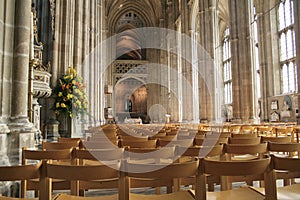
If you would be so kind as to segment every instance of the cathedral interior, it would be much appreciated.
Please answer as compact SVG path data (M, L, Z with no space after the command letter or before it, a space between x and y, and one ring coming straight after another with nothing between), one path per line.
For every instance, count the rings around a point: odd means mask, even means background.
M40 145L42 140L55 140L59 137L82 137L88 128L109 124L222 124L226 123L241 124L284 123L297 124L299 119L300 39L300 0L116 0L0 0L0 159L0 164L17 164L21 162L21 147L35 147Z

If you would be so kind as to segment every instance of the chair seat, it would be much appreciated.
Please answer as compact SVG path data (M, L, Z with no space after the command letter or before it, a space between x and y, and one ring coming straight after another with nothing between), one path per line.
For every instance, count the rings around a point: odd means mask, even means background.
M246 154L242 155L236 155L232 157L231 156L231 160L238 161L247 160L251 160L258 159L258 156L253 155L249 154Z
M167 194L153 195L133 194L132 192L130 195L130 200L194 200L194 198L190 192L188 191L181 191L177 192Z
M259 192L248 187L242 187L236 189L223 191L213 192L207 192L207 200L255 200L263 200L265 199L264 195Z
M38 200L38 198L18 198L10 197L0 196L0 200Z
M52 199L55 200L118 200L118 196L117 194L113 195L103 196L87 197L76 196L65 194L58 194Z
M194 198L190 192L186 191L178 191L180 192L169 193L171 194L152 195L135 194L131 193L130 196L130 200L175 200L194 200ZM73 195L63 194L59 194L53 198L55 199L53 200L118 200L118 194L106 196L88 197L72 196Z
M291 200L300 199L300 184L292 184L292 185L281 187L277 187L277 195L278 199L289 199ZM255 190L263 194L265 194L265 189L263 188L261 188L251 187Z

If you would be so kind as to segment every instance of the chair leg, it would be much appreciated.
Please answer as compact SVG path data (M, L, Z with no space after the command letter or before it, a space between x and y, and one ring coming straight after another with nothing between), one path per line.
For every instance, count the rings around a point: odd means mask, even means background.
M156 195L161 194L161 188L159 187L154 188L156 189L156 194L158 194Z
M167 191L168 195L170 193L172 193L172 186L167 186Z
M214 184L212 183L208 183L208 191L213 192L214 190Z

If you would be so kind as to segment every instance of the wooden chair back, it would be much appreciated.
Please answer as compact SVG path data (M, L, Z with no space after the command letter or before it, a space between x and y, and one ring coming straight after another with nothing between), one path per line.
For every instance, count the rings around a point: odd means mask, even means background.
M211 159L207 158L200 160L199 174L198 179L198 183L197 188L206 188L206 175L220 176L221 178L225 176L234 176L232 177L239 176L252 176L259 175L263 174L268 170L271 160L268 156L268 158L258 159L259 160L239 161L227 161ZM196 189L196 199L207 199L207 196L206 189Z
M79 141L65 142L51 142L43 141L42 144L42 149L47 150L53 150L66 149L75 148L79 148Z
M28 180L34 179L38 179L39 181L40 175L41 162L40 162L36 164L27 165L9 166L0 166L0 181L20 181L24 182ZM26 200L27 199L23 197L26 196L26 192L27 190L26 185L24 186L21 195L22 196L22 200ZM16 200L17 198L1 197L1 195L0 194L0 199L10 200ZM42 197L39 197L40 200L43 200ZM24 191L24 194L22 194L23 193Z
M278 137L275 136L271 137L262 136L261 138L261 142L269 142L284 143L288 143L292 142L292 138L290 136Z
M85 164L84 160L89 160L98 161L100 162L96 164L100 164L101 161L115 161L124 159L124 148L117 148L113 149L93 149L89 150L83 149L74 149L72 158L78 161L74 163L83 165ZM77 162L81 160L83 162Z
M215 145L228 143L228 138L205 138L201 139L203 138L197 138L197 136L194 140L194 145L199 146L215 146Z
M126 193L125 199L129 199L128 195L130 188L136 186L133 183L138 180L150 181L151 187L160 187L165 185L163 184L173 184L174 186L178 186L178 180L181 178L196 176L197 174L199 164L199 160L197 159L191 161L185 162L181 162L173 163L168 165L164 164L160 164L154 163L156 164L134 163L125 163L127 171L127 175L130 180L135 180L128 185L125 190L125 195ZM165 195L159 195L158 199L166 199ZM140 186L142 185L137 185Z
M134 142L141 141L145 141L149 140L149 137L147 136L143 136L141 135L137 136L133 136L125 135L127 136L123 135L125 136L120 136L121 141L131 142L134 141Z
M267 144L265 143L261 143L259 144L224 144L224 151L225 153L234 154L262 154L267 153L268 149L267 148Z
M284 154L289 157L296 157L300 158L300 143L280 143L268 142L268 149L270 152L271 153L273 152L280 153Z
M228 155L225 157L231 160L235 158L234 156L239 155L239 156L243 155L243 157L236 159L254 159L263 158L264 155L268 152L267 143L262 143L258 144L224 144L224 153Z
M193 146L194 142L194 141L193 137L192 139L175 140L171 140L159 139L159 145L160 147L169 146L181 146L186 147Z
M80 147L80 149L86 149L90 150L95 149L114 149L119 147L119 145L120 145L118 140L114 142L112 142L108 140L104 140L102 141L82 141Z
M62 137L58 137L57 140L59 142L76 142L74 143L79 142L80 142L82 138L70 138Z
M121 147L139 148L156 148L157 146L157 139L152 139L150 140L144 140L146 141L142 140L138 141L121 140Z
M288 199L299 199L300 197L299 186L298 184L298 189L290 189L290 186L287 186L279 188L277 187L276 178L278 178L277 175L276 171L284 171L287 177L292 178L299 178L300 176L300 159L298 158L282 157L278 157L274 155L271 155L272 160L272 164L270 166L271 168L266 175L265 184L265 200L282 199L288 197L290 198ZM279 192L278 194L278 190L280 190Z
M60 162L66 162L71 163L72 155L72 148L68 149L37 150L28 149L24 146L22 149L22 165L26 165L30 162L38 162L43 160L47 160L49 162L57 161ZM26 191L27 190L35 190L35 192L39 191L40 187L39 180L24 180L26 181L21 181L21 197L25 197ZM56 181L55 179L52 186L53 190L59 190L66 189L70 188L70 182L63 180Z
M201 158L208 157L220 156L222 154L223 150L223 145L217 145L215 146L195 146L187 148L185 147L177 147L177 155L180 156L186 156L197 157Z
M125 182L125 178L120 177L119 175L120 163L115 164L111 165L83 165L85 166L77 165L67 165L51 164L47 163L45 177L53 179L63 179L71 181L71 195L75 195L78 196L80 187L79 181L100 181L100 180L104 181L113 179L115 180L119 180L119 182L123 181ZM51 187L48 190L48 197L51 199ZM119 190L119 195L123 195L122 190ZM123 183L119 185L126 185Z
M126 158L132 160L147 160L152 159L153 161L151 162L158 162L158 163L163 159L168 159L172 160L172 161L177 159L176 154L176 147L165 147L163 148L129 148L127 152L126 150Z
M246 138L248 137L242 138L231 138L233 137L229 138L228 143L229 144L260 144L261 140L261 138L259 137L252 137Z
M231 137L231 133L227 132L210 132L205 134L205 138L217 138L215 137L220 138L227 138Z
M257 134L255 133L232 133L231 136L233 138L253 138L257 137Z

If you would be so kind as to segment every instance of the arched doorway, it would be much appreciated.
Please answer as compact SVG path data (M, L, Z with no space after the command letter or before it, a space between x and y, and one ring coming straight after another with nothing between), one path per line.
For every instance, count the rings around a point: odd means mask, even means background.
M132 77L128 77L126 78L120 79L116 84L114 90L114 106L116 115L116 119L119 123L123 123L126 118L141 118L145 124L147 122L146 118L147 114L147 89L145 84L144 81L138 78Z

